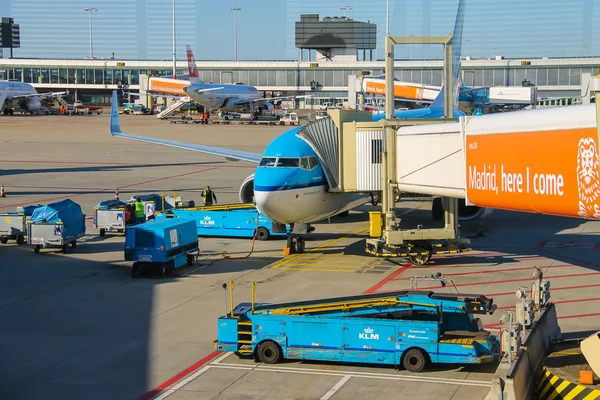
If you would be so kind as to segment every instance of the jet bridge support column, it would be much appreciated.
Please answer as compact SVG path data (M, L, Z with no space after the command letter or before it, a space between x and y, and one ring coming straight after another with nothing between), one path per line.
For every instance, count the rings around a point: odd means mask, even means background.
M385 255L408 256L415 264L426 264L433 253L458 252L467 250L468 240L458 240L458 199L444 198L445 222L444 228L432 229L400 230L400 220L396 218L395 207L397 195L399 198L397 170L398 155L397 148L398 144L397 131L399 127L412 125L433 123L456 122L452 117L453 106L452 57L452 36L443 37L386 37L386 119L382 121L385 132L385 137L382 155L382 203L383 225L382 238L375 240L367 239L367 251L373 254L387 256ZM394 48L395 44L440 44L444 46L444 87L447 88L444 93L444 118L434 119L402 120L394 119ZM444 243L434 243L435 239L445 241Z

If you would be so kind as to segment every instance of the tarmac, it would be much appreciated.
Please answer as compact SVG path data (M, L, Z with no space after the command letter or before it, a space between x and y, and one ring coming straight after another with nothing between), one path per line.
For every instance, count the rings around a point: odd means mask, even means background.
M600 316L599 222L497 211L483 221L484 237L474 237L479 224L463 223L461 237L473 237L471 253L433 257L431 264L418 268L403 260L375 258L364 253L364 239L368 234L368 211L376 208L365 205L346 216L316 223L316 231L308 240L306 254L283 257L284 238L255 243L253 254L241 260L251 251L251 239L200 238L201 257L198 264L166 277L148 276L133 280L130 276L131 264L123 261L123 237L114 233L101 238L88 218L86 237L65 255L51 248L34 255L32 247L11 242L0 247L0 359L0 398L129 399L333 399L358 398L484 399L496 365L473 366L437 365L420 375L376 366L303 362L264 365L226 353L215 352L212 344L217 332L216 318L228 309L222 283L235 282L234 303L249 301L251 281L257 283L256 302L278 302L408 289L414 276L425 277L412 282L419 289L480 293L493 298L499 308L493 316L481 316L486 329L498 330L501 312L515 306L517 286L531 286L536 265L550 281L562 332L597 330ZM139 193L173 193L198 201L206 184L215 190L219 204L238 202L238 185L255 170L253 165L204 154L110 137L107 116L28 116L0 117L0 184L4 184L7 198L0 198L0 212L13 211L16 206L51 202L67 198L79 203L90 219L95 204L113 197L117 186L122 200ZM260 153L273 138L288 128L276 126L200 125L173 125L150 116L121 116L124 132ZM405 199L398 204L403 226L431 225L430 202L422 199ZM443 288L426 277L440 271L451 284Z

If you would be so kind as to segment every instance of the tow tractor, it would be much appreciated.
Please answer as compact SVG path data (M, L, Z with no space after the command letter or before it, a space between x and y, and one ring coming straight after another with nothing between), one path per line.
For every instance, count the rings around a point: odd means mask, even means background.
M239 304L233 308L233 282L229 283L230 312L218 319L218 338L214 345L219 350L235 352L239 357L248 356L270 365L285 359L296 359L393 365L402 366L411 372L421 372L431 363L477 364L493 362L499 358L500 340L483 328L479 318L475 318L473 314L493 314L496 308L493 299L477 294L436 293L429 291L402 291L275 304L254 303L255 283L252 284L252 302Z

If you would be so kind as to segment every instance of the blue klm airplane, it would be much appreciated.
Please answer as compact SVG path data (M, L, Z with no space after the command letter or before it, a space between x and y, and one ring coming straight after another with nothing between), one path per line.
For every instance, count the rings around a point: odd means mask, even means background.
M242 182L239 193L241 202L251 202L253 198L260 210L269 218L281 224L310 224L348 211L371 200L371 194L362 194L334 193L330 191L321 161L311 146L296 135L302 127L296 127L282 134L271 142L262 154L220 148L126 134L121 131L117 106L117 93L113 92L110 126L111 135L122 138L168 146L221 156L229 159L245 161L258 164L255 173ZM454 98L453 117L466 115L456 108L460 86L460 49L466 0L459 0L453 41L459 44L454 47L453 62ZM444 87L429 108L405 111L396 111L395 117L400 119L413 118L441 118L444 114L443 103ZM468 217L479 216L481 210L469 210ZM379 120L385 116L374 114L373 121Z

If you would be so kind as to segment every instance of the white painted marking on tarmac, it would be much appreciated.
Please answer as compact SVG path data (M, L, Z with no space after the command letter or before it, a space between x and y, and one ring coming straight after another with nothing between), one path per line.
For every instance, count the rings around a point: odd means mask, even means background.
M210 366L205 366L191 375L174 386L167 390L161 395L152 400L162 400L168 397L176 391L178 390L211 368Z
M351 377L352 376L346 375L324 395L322 396L320 400L327 400L331 398Z
M219 364L222 361L228 357L232 354L234 353L230 352L225 352L224 354L216 359L212 362L211 361L211 365Z
M327 373L333 373L339 375L348 375L358 377L388 379L412 380L424 382L444 383L460 385L463 384L469 384L479 386L491 386L491 382L475 380L465 380L448 378L404 375L397 375L377 373L338 370L338 371L331 370ZM273 370L277 372L307 372L319 374L325 373L325 370L305 368L281 367L260 365L256 370Z

